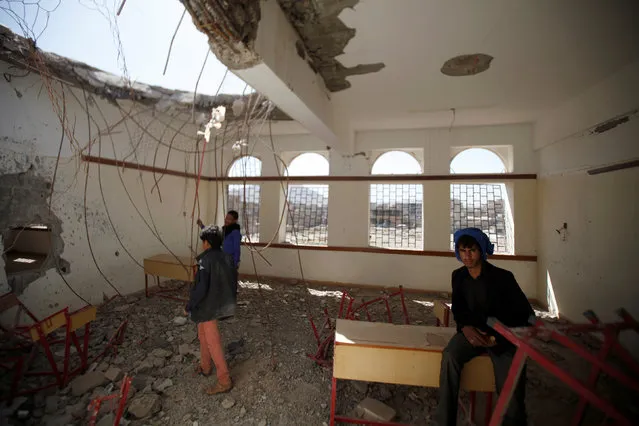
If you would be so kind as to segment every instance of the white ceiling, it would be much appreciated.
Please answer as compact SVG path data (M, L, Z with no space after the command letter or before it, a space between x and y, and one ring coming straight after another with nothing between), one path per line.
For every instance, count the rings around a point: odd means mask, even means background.
M346 66L384 61L387 67L377 73L351 77L352 88L331 95L337 115L350 117L352 123L375 123L380 116L394 122L427 121L430 116L440 123L451 121L451 107L466 124L488 124L519 121L532 121L541 110L570 99L627 64L639 58L639 0L361 0L353 10L345 9L340 16L347 26L356 28L356 35L345 48L345 54L337 58ZM485 53L495 57L489 70L476 76L448 77L439 72L443 63L455 55Z

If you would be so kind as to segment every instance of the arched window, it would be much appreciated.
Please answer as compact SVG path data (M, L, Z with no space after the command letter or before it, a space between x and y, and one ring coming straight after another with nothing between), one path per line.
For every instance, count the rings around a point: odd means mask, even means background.
M286 228L286 241L291 244L306 245L327 245L328 207L328 196L329 186L325 184L289 184L287 199L289 207ZM288 166L286 172L289 177L300 176L329 176L329 162L325 157L317 153L304 153L294 158Z
M371 246L402 249L423 249L423 188L421 184L370 184L370 207L369 240ZM373 165L372 170L372 175L384 175L401 174L416 175L422 173L421 165L411 154L401 151L390 151L379 156Z
M454 250L453 234L456 230L471 227L479 228L489 236L491 242L495 244L495 252L503 254L514 254L514 231L511 207L509 201L507 189L505 183L483 183L461 184L454 183L450 185L451 195L450 213L451 217L451 249ZM506 172L506 167L502 159L492 151L484 148L470 148L459 153L451 161L450 170L451 174L479 174L486 173L493 174Z
M227 210L234 210L238 212L239 216L238 222L242 228L243 241L259 242L259 217L260 195L260 185L253 183L240 184L229 184L227 188ZM258 158L251 156L242 156L234 161L229 168L228 177L257 177L261 175L262 162Z

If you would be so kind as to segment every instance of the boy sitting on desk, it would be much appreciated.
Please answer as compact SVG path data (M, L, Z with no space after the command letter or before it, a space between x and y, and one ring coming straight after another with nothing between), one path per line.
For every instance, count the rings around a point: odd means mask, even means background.
M467 228L455 232L454 237L456 257L465 265L452 273L452 311L458 332L450 341L443 353L440 375L439 402L435 416L435 424L439 426L456 426L459 389L462 369L466 363L476 356L487 353L490 357L493 363L497 393L501 391L509 371L516 348L509 342L487 325L487 317L495 317L509 327L529 326L528 318L535 313L511 272L497 267L487 262L487 256L493 253L494 245L490 243L489 237L478 228ZM524 398L525 394L525 365L504 418L503 425L525 426L527 422Z
M185 309L193 321L197 323L201 355L200 364L197 369L200 374L207 376L211 374L211 358L215 365L217 376L217 383L205 391L210 395L227 392L232 388L232 384L227 363L225 358L217 322L235 315L237 291L237 272L233 264L232 258L221 250L222 240L222 231L216 226L209 225L201 231L200 236L202 243L203 252L197 256L198 268L195 278L195 284L191 291L189 301Z

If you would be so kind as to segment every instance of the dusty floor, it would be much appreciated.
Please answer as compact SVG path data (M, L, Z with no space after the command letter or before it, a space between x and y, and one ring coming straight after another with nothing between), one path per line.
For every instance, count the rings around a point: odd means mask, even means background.
M100 347L124 319L129 321L124 343L116 357L109 357L90 369L103 372L113 366L133 376L135 390L129 399L151 413L147 418L136 419L131 411L124 416L133 425L323 425L329 421L330 371L315 364L305 354L315 351L315 343L306 315L307 305L317 319L325 307L334 316L339 306L340 294L333 289L319 288L308 289L292 280L288 282L267 281L260 291L255 283L243 282L239 294L238 316L221 324L221 331L226 344L234 342L234 353L228 355L235 386L229 394L214 397L206 396L201 390L214 379L193 376L192 371L199 355L199 347L193 322L182 323L182 303L157 297L148 299L139 295L114 300L99 309L98 318L93 324L92 347ZM82 395L76 397L73 384L57 392L53 390L17 400L12 409L5 409L5 418L0 424L27 425L88 424L86 408L91 398L113 392L117 385L103 380ZM338 388L338 413L347 414L368 395L396 409L398 422L427 425L436 404L436 389L340 381ZM569 424L571 415L578 400L575 394L532 361L528 371L527 403L531 424L548 426ZM410 295L406 298L411 324L436 325L431 302L440 295ZM557 345L540 343L546 353L563 367L585 378L588 372L585 364ZM633 395L615 392L608 381L603 381L599 390L623 405L630 405ZM379 295L379 291L352 289L351 294L368 300ZM587 424L600 425L604 417L591 409ZM400 302L396 300L392 305L394 322L401 322ZM372 309L375 319L382 320L384 309ZM6 380L2 380L1 392L5 392ZM109 424L106 417L101 424Z

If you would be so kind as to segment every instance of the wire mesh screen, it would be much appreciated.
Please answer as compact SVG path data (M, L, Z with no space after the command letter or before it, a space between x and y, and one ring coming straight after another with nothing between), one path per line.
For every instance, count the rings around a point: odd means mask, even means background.
M505 185L501 184L451 184L451 202L450 206L451 222L451 231L450 238L451 250L454 250L453 234L456 230L471 227L479 228L489 236L491 242L495 244L495 253L513 254L512 223Z
M418 184L370 184L370 214L369 239L370 245L384 248L423 249L423 215L422 211L423 205L423 186Z
M286 242L299 245L327 245L328 199L329 185L288 185L288 193L289 213L286 228Z
M250 184L230 184L228 187L227 210L236 210L239 215L238 222L242 229L242 236L243 241L249 241L249 236L251 242L259 242L259 216L260 194L260 185Z

